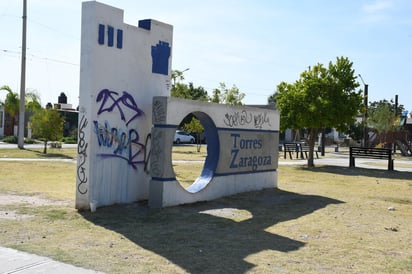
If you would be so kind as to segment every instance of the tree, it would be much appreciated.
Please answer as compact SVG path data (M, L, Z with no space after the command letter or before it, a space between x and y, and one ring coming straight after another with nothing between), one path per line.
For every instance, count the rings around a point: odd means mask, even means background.
M370 103L370 106L368 110L368 116L367 123L369 127L375 129L379 134L380 139L379 141L384 143L388 142L392 142L394 140L387 140L387 134L391 132L395 132L399 127L400 116L404 109L403 105L395 106L394 101L381 100L379 101Z
M40 97L35 91L25 92L25 110L31 113L35 113L33 112L35 111L42 108L41 106Z
M192 118L189 123L187 123L183 125L183 129L187 132L191 134L196 134L197 146L197 152L200 152L201 144L201 135L204 131L204 129L200 122L196 117L192 116Z
M221 82L218 88L214 89L212 99L211 97L211 102L227 104L234 105L243 105L242 100L244 99L245 95L244 93L240 92L240 90L234 85L229 90L226 86L225 83Z
M46 154L47 152L47 145L48 141L56 141L60 139L63 135L63 131L64 119L60 115L58 111L53 109L37 109L34 113L30 120L31 125L30 126L34 135L38 138L42 138L44 141L44 149L43 153Z
M171 95L172 97L181 98L187 99L204 101L208 101L209 99L207 92L204 88L200 86L198 87L194 87L193 83L191 82L187 85L182 83L178 83L172 87L171 91Z
M0 86L0 90L7 91L8 93L6 96L5 102L3 103L5 110L12 118L12 129L18 121L18 116L20 107L20 103L19 94L15 92L14 93L9 86L5 85L1 87ZM25 110L32 114L36 110L41 108L40 97L35 91L25 92Z
M171 71L172 87L176 85L176 81L177 82L184 80L184 77L183 72L187 70L189 69L187 69L183 71L177 70L173 70Z
M12 129L16 123L18 119L19 109L20 108L19 103L19 96L17 93L13 92L11 88L9 86L5 85L0 88L0 89L8 92L5 99L4 104L5 111L9 114L12 120Z
M362 109L362 99L361 91L354 91L359 85L356 79L352 65L348 58L338 57L335 63L330 62L327 69L321 64L317 64L311 69L302 72L299 79L293 83L281 82L277 87L277 91L274 97L270 97L275 100L277 107L280 111L281 131L289 128L298 130L306 127L308 134L309 153L308 162L308 167L314 167L313 153L314 151L315 140L320 130L328 127L335 128L340 131L345 131L349 126L355 122L355 119Z

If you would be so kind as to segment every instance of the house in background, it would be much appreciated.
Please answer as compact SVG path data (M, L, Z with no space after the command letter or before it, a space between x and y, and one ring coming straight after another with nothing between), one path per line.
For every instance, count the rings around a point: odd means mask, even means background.
M64 118L65 120L63 135L65 137L73 135L77 137L78 110L74 109L71 104L67 104L67 96L62 92L58 98L58 103L47 103L46 108L53 108L58 110ZM10 116L7 112L5 112L4 106L0 106L0 140L6 136L17 136L17 123L13 126L12 118ZM30 130L28 130L28 122L30 118L31 114L25 112L25 137L31 138Z
M78 118L78 110L73 108L72 105L67 103L67 97L63 91L58 98L58 103L53 104L53 105L49 102L46 107L47 108L53 108L58 110L65 121L64 125L63 134L64 137L73 136L77 136Z

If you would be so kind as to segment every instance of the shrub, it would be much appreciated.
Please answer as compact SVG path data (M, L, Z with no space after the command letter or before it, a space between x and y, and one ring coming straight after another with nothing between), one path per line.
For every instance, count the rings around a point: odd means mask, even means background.
M2 141L7 143L16 144L18 143L18 140L16 136L8 136L4 137Z

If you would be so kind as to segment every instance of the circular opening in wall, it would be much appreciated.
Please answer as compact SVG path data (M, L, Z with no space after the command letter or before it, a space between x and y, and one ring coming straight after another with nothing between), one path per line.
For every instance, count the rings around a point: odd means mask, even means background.
M205 112L192 112L185 117L177 128L173 141L172 154L172 160L174 172L179 183L188 191L193 193L198 192L205 188L211 180L216 169L219 156L219 141L216 126L210 117Z

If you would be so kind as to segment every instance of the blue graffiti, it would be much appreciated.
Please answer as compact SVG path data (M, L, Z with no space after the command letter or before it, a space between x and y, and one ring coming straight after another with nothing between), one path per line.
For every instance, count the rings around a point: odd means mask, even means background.
M100 107L97 114L99 115L104 112L112 112L115 108L119 111L121 119L126 122L126 126L135 119L145 113L139 109L132 95L125 91L124 90L120 97L118 92L107 90L109 89L103 89L97 94L96 103L101 102ZM131 112L130 117L126 118L125 112L127 111Z
M168 75L168 63L171 52L171 49L168 42L160 41L159 42L156 46L152 46L151 48L152 64L152 72L155 73L166 75Z
M96 154L100 157L105 158L120 158L127 161L134 169L137 169L137 165L142 164L146 165L146 160L147 154L146 149L146 145L139 142L140 138L138 132L134 129L130 129L126 132L121 129L111 127L108 121L106 121L102 124L97 121L93 121L94 123L94 131L96 135L99 147L107 147L111 151L107 153L102 153Z

